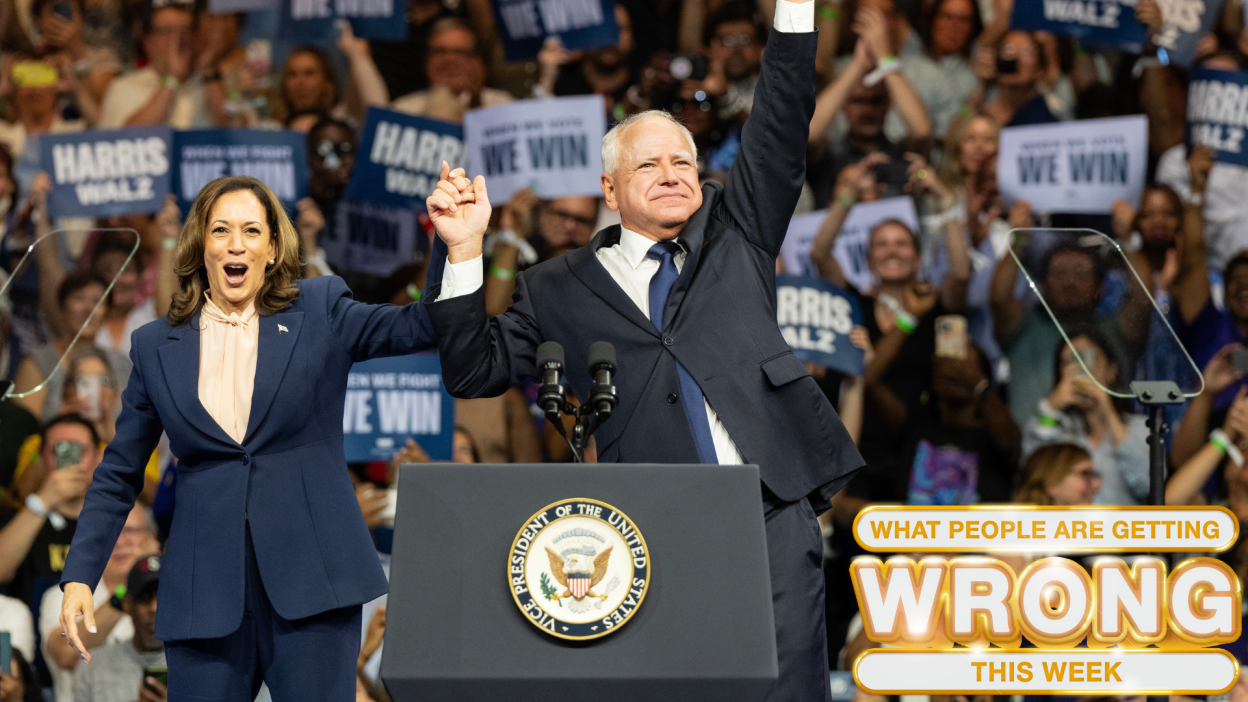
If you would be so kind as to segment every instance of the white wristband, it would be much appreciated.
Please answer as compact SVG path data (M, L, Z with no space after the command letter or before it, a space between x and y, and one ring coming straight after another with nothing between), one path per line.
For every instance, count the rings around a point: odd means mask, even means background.
M1209 435L1209 441L1224 452L1237 467L1242 467L1244 464L1244 458L1242 453L1238 447L1233 443L1221 428L1215 428Z
M59 531L64 529L67 523L64 517L58 513L48 509L46 505L37 494L32 493L27 498L25 502L26 507L38 516L47 518L49 522L55 530Z
M872 87L880 82L890 73L900 70L900 63L895 56L889 56L879 61L875 69L866 75L863 79L864 86L868 87Z

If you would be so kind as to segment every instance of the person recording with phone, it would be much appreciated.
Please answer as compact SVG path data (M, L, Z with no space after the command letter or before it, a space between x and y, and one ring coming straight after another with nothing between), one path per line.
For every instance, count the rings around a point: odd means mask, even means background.
M56 417L43 428L39 464L44 476L41 487L26 498L25 504L0 532L0 583L8 583L10 593L36 610L44 589L54 586L59 580L93 474L100 460L99 438L93 423L79 415L67 414Z
M974 61L974 69L981 83L967 100L966 106L972 112L984 112L1006 127L1051 123L1060 121L1050 108L1042 90L1044 78L1049 67L1047 52L1037 33L1016 30L1005 33L994 47L982 47Z
M1054 360L1054 376L1057 380L1049 396L1039 402L1037 411L1026 424L1023 441L1023 454L1028 457L1037 447L1053 443L1075 443L1087 449L1103 482L1095 503L1106 505L1138 505L1147 503L1149 487L1148 427L1145 416L1131 413L1128 400L1110 395L1106 388L1122 388L1121 366L1106 335L1098 329L1090 328L1070 334L1070 344L1060 341Z

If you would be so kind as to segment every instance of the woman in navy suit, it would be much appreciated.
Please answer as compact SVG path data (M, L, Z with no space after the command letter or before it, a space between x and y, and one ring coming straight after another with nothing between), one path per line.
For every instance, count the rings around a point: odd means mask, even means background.
M352 363L437 348L423 305L367 305L353 301L346 285L337 276L302 280L297 235L274 193L251 176L214 180L200 192L177 239L175 271L181 281L167 318L142 326L132 337L133 369L114 437L94 475L63 572L61 625L85 661L91 660L77 633L77 619L94 628L92 593L143 482L144 467L163 430L178 461L178 495L160 583L156 636L166 642L170 700L224 700L250 702L264 680L276 701L354 700L362 604L386 592L386 582L348 476L341 434L347 375Z

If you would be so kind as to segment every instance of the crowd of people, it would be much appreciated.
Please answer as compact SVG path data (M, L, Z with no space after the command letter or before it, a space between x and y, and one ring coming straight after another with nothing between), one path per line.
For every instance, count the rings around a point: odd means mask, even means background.
M1183 141L1188 69L1159 60L1151 43L1137 54L1011 27L1012 0L816 0L818 93L807 142L807 179L796 213L826 211L808 254L815 274L854 297L862 316L848 340L865 353L861 377L807 363L868 462L823 514L830 670L844 667L862 641L847 563L862 552L849 531L857 512L869 504L1145 505L1150 491L1145 409L1126 390L1133 379L1175 379L1192 397L1169 409L1167 505L1219 504L1248 521L1248 354L1248 169L1215 160L1212 150ZM333 42L297 46L267 35L280 12L216 13L202 0L0 0L0 281L14 276L0 304L0 374L19 396L0 404L0 628L12 637L13 669L0 671L0 701L162 701L164 653L153 632L161 548L176 502L177 459L164 442L150 458L143 491L95 592L97 629L82 636L95 658L86 666L60 635L60 575L92 472L112 437L130 372L131 331L166 314L177 284L173 249L184 216L172 195L161 211L91 220L46 215L51 185L36 144L41 135L148 125L282 129L306 133L311 181L295 215L307 276L342 275L359 301L405 305L421 300L433 229L423 212L399 212L415 255L381 276L324 245L349 232L353 219L341 216L366 108L373 106L455 123L472 109L565 95L601 94L608 125L647 109L667 109L692 131L702 180L722 182L737 155L775 8L775 0L615 0L617 44L577 52L550 38L531 61L507 62L488 0L408 0L406 40L362 40L344 23ZM1115 201L1103 216L1034 211L1026 200L1006 201L997 183L997 145L1004 128L1129 114L1148 116L1147 181L1139 202ZM599 197L540 198L523 189L496 210L484 257L486 309L497 315L510 304L517 273L589 243L597 230L618 220ZM457 401L452 460L459 462L572 461L568 444L535 408L536 384L495 398ZM388 462L352 464L359 504L385 563L398 465L431 460L417 441L408 440ZM864 256L870 284L854 286L834 250L853 206L891 197L912 197L921 226L887 218L870 229ZM1225 1L1191 68L1248 70L1244 0ZM389 700L377 677L386 606L380 601L365 610L357 699ZM1134 15L1154 33L1162 26L1167 2L1137 0ZM1062 235L1069 226L1098 230L1100 237ZM19 269L30 243L55 230Z

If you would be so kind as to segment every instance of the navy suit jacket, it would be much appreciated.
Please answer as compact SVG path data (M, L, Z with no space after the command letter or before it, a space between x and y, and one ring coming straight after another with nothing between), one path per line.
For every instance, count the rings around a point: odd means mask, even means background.
M259 319L259 346L251 413L243 443L235 442L211 417L198 398L200 347L199 316L174 328L163 318L137 329L132 337L132 372L114 438L96 469L66 562L61 582L81 582L95 588L142 485L144 469L163 429L168 434L172 452L177 458L177 500L162 570L155 635L165 641L226 636L240 627L244 604L245 525L249 523L260 573L270 601L282 618L295 619L372 600L387 591L387 584L348 476L342 439L346 379L353 362L432 349L436 342L423 306L368 305L354 301L341 278L323 277L298 282L301 294L285 310Z
M583 400L593 382L586 368L588 345L597 340L612 341L617 351L619 407L597 433L598 456L603 462L698 463L698 455L679 397L676 360L691 372L747 462L759 464L764 484L787 502L840 487L863 462L837 414L779 332L776 319L775 262L804 180L806 139L814 106L816 33L770 32L751 116L744 126L741 149L723 187L710 183L703 187L704 200L679 237L689 252L666 303L661 335L598 261L594 251L619 242L619 226L600 231L589 245L531 268L517 276L514 303L506 313L490 319L485 312L483 291L426 304L439 340L444 377L451 394L460 397L494 396L537 374L534 357L538 346L549 339L565 348L568 383ZM435 257L426 301L437 299L445 257ZM680 398L700 404L702 398Z

